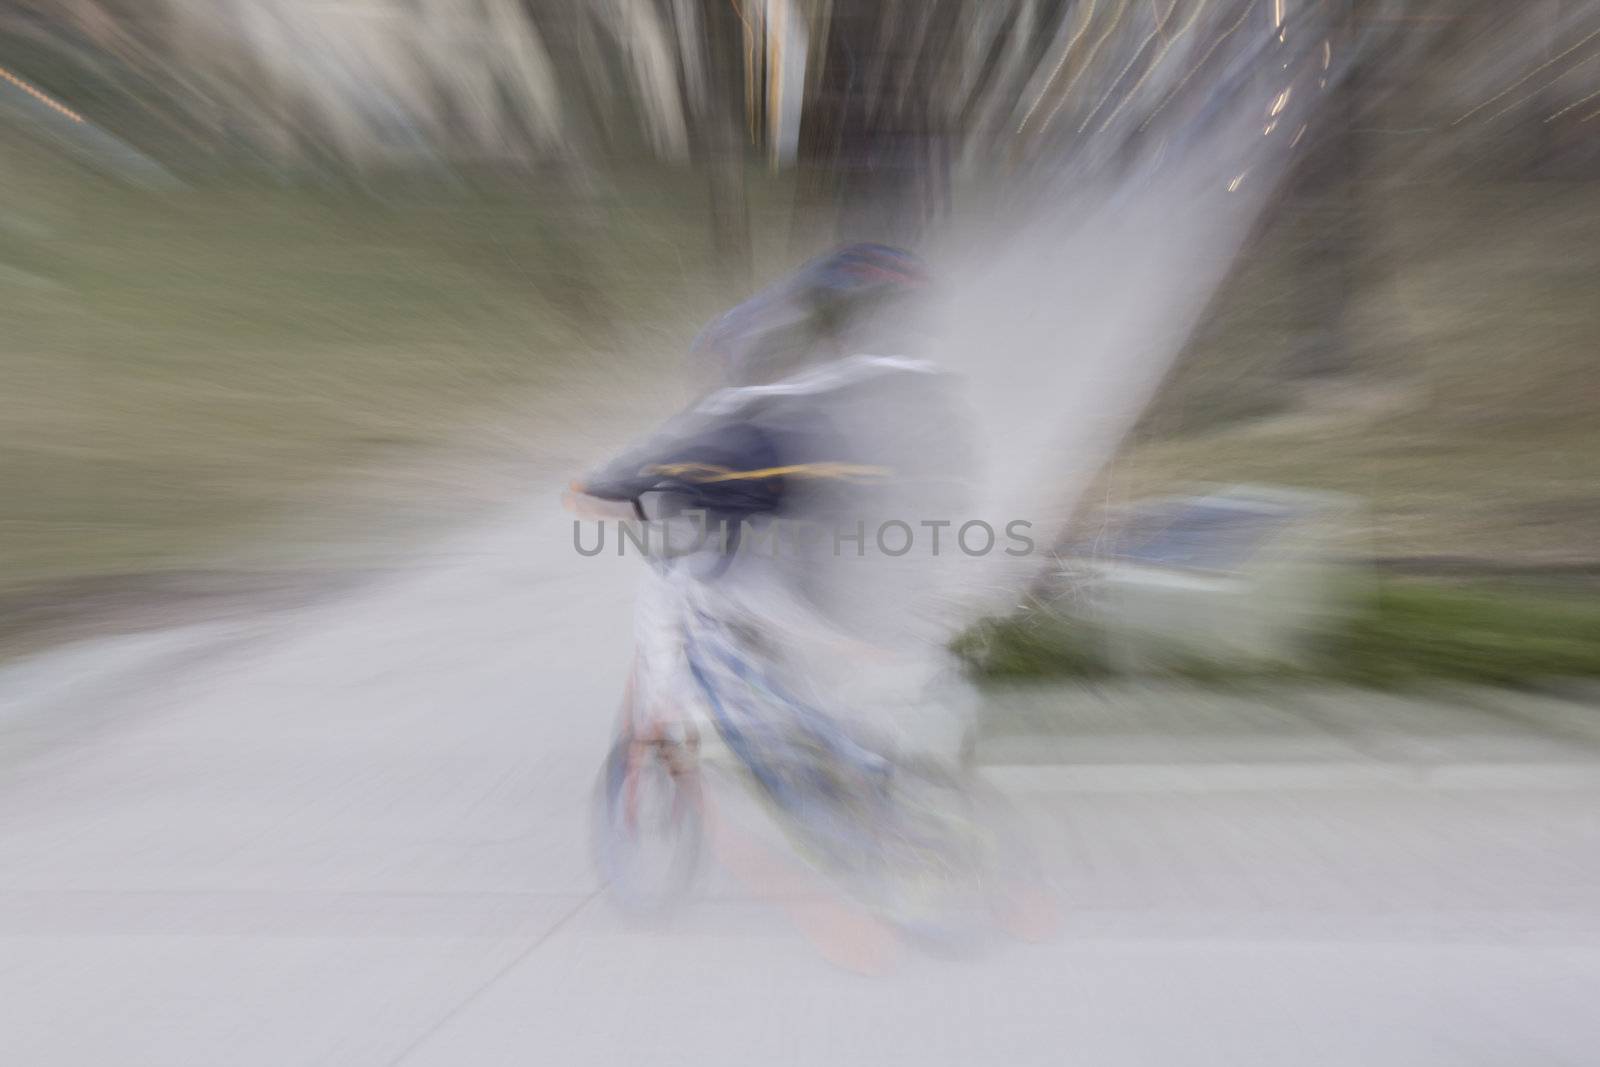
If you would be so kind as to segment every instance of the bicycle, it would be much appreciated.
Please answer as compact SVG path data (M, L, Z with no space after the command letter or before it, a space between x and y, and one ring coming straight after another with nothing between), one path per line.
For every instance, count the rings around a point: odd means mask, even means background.
M887 745L864 738L821 709L794 697L750 651L750 636L698 609L689 613L688 666L716 733L791 844L854 900L903 933L934 949L960 953L975 947L988 930L1007 878L1031 863L997 794L953 768L930 761L898 758ZM596 859L612 900L633 915L659 918L691 896L704 856L708 814L698 733L690 724L674 728L639 717L633 703L639 688L637 676L630 681L621 730L600 770L593 815Z

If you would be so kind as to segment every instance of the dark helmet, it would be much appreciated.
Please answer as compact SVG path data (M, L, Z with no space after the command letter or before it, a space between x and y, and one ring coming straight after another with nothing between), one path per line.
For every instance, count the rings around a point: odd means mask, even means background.
M926 283L926 274L919 260L904 250L877 243L859 243L845 246L806 265L796 274L803 300L810 306L818 336L835 338Z
M849 244L808 262L792 274L714 320L695 338L695 353L714 353L722 360L725 376L735 381L752 381L782 370L822 344L840 344L853 328L926 283L926 273L919 260L909 252L880 243Z
M857 243L844 246L809 262L792 275L795 283L815 291L842 294L892 291L918 287L926 283L926 273L920 261L911 253L888 245L873 243Z

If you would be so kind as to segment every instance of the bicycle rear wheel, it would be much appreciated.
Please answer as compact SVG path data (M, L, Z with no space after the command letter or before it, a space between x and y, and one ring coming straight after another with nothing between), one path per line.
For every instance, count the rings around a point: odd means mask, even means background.
M985 806L960 777L937 766L912 763L896 767L878 833L883 860L877 889L884 917L930 950L962 955L978 948L991 930L991 876L997 838Z

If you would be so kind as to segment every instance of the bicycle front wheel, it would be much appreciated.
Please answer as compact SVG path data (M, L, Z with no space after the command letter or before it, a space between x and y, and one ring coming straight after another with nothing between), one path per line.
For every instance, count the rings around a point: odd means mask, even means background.
M615 742L599 772L591 810L591 839L595 865L609 897L622 911L640 918L660 918L674 911L691 895L700 872L705 832L697 772L685 771L675 774L655 748L641 749L626 735Z

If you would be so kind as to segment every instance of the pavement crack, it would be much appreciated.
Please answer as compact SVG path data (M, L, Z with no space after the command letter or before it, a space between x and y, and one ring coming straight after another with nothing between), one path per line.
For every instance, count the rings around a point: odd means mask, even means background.
M458 1016L574 919L601 894L602 889L597 888L583 898L524 949L497 970L449 1009L401 1051L390 1063L391 1067L398 1067L409 1059Z

